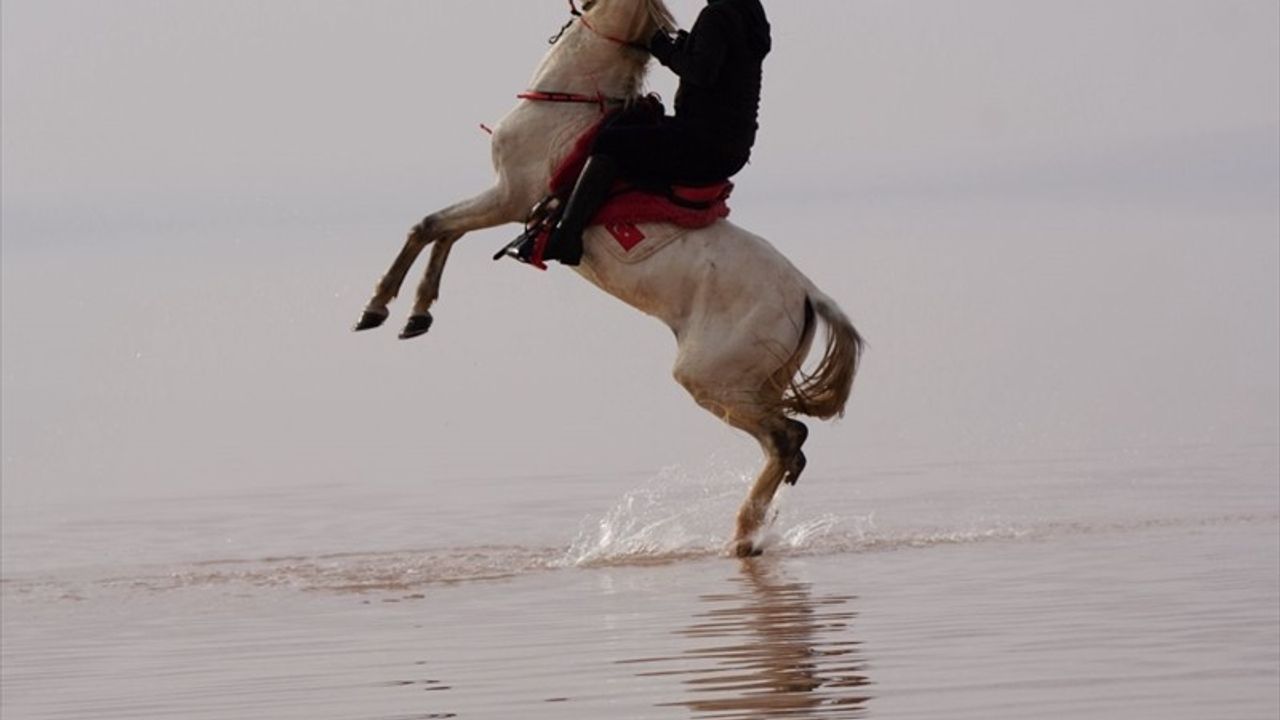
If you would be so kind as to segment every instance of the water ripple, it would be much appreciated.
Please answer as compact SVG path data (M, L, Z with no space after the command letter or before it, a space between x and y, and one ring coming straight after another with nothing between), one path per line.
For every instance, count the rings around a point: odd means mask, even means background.
M416 599L429 586L500 580L540 572L631 566L656 566L730 555L726 538L709 533L696 512L685 508L661 522L648 520L631 504L632 514L609 514L592 533L583 534L568 547L481 546L426 549L376 553L353 552L308 556L269 557L255 560L215 559L183 566L101 578L8 578L0 586L4 598L79 602L92 595L114 592L163 592L216 586L338 593L402 593L401 599ZM1280 523L1280 514L1236 514L1193 518L1175 518L1106 522L989 523L965 528L878 529L870 516L846 519L828 515L794 521L788 526L771 528L761 542L768 556L807 557L926 549L997 542L1039 542L1063 537L1140 532L1163 529L1192 529Z

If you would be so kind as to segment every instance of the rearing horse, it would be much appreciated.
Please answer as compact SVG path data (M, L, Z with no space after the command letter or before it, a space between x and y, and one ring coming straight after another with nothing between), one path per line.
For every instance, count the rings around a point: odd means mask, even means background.
M793 415L830 419L843 413L863 348L863 340L840 308L765 240L724 220L707 227L689 231L642 262L623 262L601 245L613 239L593 229L584 235L584 256L577 272L609 294L666 323L675 334L678 350L673 375L699 405L758 440L767 461L738 513L734 551L743 556L759 552L756 536L779 484L796 482L807 461L801 449L809 431ZM453 246L466 232L522 221L529 210L547 191L552 173L569 154L578 138L600 121L608 105L622 105L640 96L650 55L631 44L645 41L658 29L673 31L676 23L662 0L590 0L555 42L536 70L528 93L494 129L491 152L498 182L485 192L427 216L411 230L404 246L379 284L355 330L380 327L409 270L423 249L434 245L410 318L400 338L413 338L428 331L445 263ZM820 320L825 325L827 343L813 372L802 371ZM580 102L546 102L550 95Z

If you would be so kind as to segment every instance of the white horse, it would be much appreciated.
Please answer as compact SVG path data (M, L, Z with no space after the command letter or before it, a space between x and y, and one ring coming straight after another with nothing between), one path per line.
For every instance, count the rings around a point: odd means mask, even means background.
M673 375L701 406L759 441L767 462L738 512L734 551L743 556L759 552L757 538L776 490L783 481L794 483L804 468L807 427L788 416L803 415L825 419L843 414L864 343L842 310L765 240L724 220L703 229L690 231L642 262L623 262L601 245L613 239L596 231L587 233L580 274L609 294L665 322L674 332L679 347ZM411 230L405 245L377 287L356 330L381 326L412 264L424 248L434 245L403 339L428 331L443 269L452 247L466 232L524 220L531 207L546 193L551 175L571 151L577 138L600 120L606 105L625 103L640 96L650 56L630 43L643 43L658 29L673 31L676 23L662 0L589 0L546 55L533 76L530 89L579 102L547 102L545 96L523 99L493 130L492 155L497 184L479 195L429 215ZM827 348L812 372L802 371L819 319L826 326Z

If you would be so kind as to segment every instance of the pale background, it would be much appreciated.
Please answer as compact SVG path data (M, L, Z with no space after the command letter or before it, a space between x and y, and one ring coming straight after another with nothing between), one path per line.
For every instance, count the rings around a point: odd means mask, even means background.
M668 331L557 267L547 274L488 259L514 228L477 233L455 248L430 336L405 344L394 338L408 303L394 304L391 328L360 337L347 331L411 225L430 211L486 187L490 177L484 124L508 110L567 12L562 2L391 1L4 0L3 7L3 481L5 515L53 502L343 483L447 493L453 480L520 475L546 478L573 473L611 477L719 456L750 468L755 447L694 406L668 375L674 349ZM832 473L932 459L1045 457L1064 450L1276 443L1280 432L1280 4L1266 0L917 0L766 2L774 27L759 146L734 198L734 220L769 237L847 310L871 344L846 420L814 429L811 472ZM670 99L672 76L655 66L651 84ZM701 3L681 0L671 6L687 26Z

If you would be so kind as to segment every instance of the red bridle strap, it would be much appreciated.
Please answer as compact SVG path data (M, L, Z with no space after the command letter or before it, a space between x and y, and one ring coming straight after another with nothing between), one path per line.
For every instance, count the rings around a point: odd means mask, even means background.
M519 93L516 98L537 102L588 104L597 106L604 114L609 103L616 103L620 104L624 101L607 97L602 94L590 95L572 93L539 91L532 90Z

